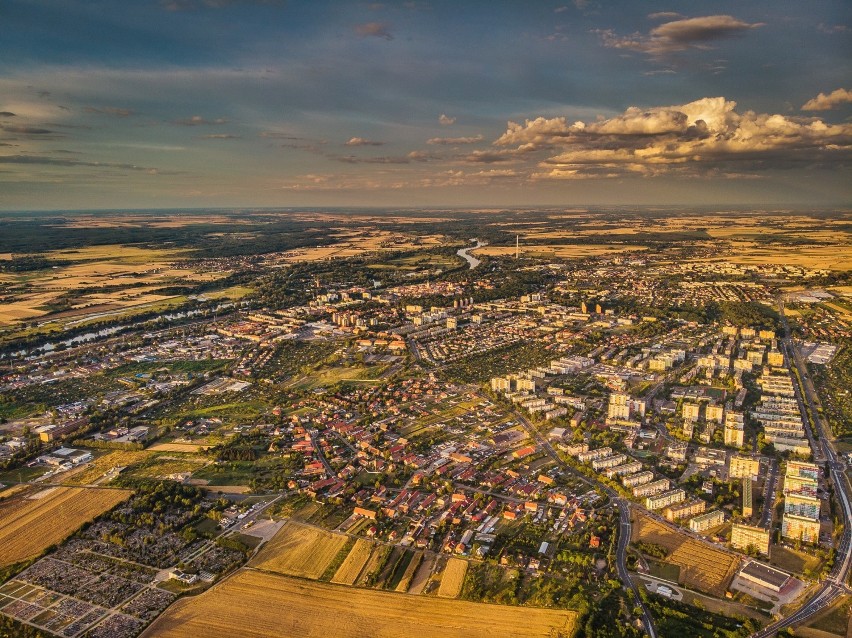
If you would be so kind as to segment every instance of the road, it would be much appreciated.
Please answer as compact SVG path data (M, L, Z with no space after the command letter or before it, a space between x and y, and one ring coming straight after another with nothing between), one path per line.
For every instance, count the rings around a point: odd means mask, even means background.
M328 478L332 478L336 476L336 472L332 467L326 457L317 439L317 431L310 430L310 436L311 442L317 454L318 458L324 467L326 471Z
M618 508L620 517L620 525L616 557L617 572L625 588L633 591L636 604L641 608L644 627L651 638L657 638L657 634L653 619L647 607L639 595L639 589L630 576L626 564L626 551L630 536L630 504L618 495L616 491L609 487L591 479L580 473L563 461L547 439L518 411L512 415L517 418L526 431L557 464L570 472L588 485L607 494Z
M772 520L772 513L775 505L775 501L778 466L778 462L773 459L770 462L770 468L768 473L764 495L764 505L762 514L759 525L764 528L768 528Z
M842 507L844 529L836 553L834 566L811 598L794 613L753 634L751 638L769 638L782 629L805 621L830 604L839 596L850 591L846 584L852 562L852 487L845 472L843 463L839 461L836 451L829 437L831 433L815 408L817 401L816 393L808 374L807 368L800 354L793 344L788 323L784 314L783 301L779 300L778 304L785 335L782 342L798 372L801 380L803 398L810 407L815 429L819 439L819 447L814 448L815 456L820 450L826 462L836 496Z

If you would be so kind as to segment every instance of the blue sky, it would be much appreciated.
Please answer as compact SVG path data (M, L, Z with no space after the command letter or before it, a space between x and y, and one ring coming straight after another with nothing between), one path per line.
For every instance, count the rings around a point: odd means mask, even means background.
M852 4L841 0L722 2L593 1L337 2L281 0L6 0L0 8L0 209L252 206L449 206L629 204L849 205L852 138Z

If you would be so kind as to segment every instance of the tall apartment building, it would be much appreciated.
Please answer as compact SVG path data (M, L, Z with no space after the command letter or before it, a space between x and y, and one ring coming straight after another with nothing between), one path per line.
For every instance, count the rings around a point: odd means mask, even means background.
M821 500L817 497L801 493L794 492L787 495L784 500L784 513L807 518L814 520L819 519L821 506Z
M611 393L609 398L608 411L608 418L619 420L628 420L637 416L644 417L646 410L646 401L639 399L634 399L627 394L621 393Z
M742 485L742 516L749 519L753 514L753 497L752 482L750 478L744 478Z
M759 458L740 455L732 455L729 459L729 469L728 474L730 479L739 479L748 478L755 481L758 477L760 472L760 462Z
M727 446L738 447L742 447L744 443L744 419L743 414L736 412L730 411L725 415L724 438L724 444Z
M819 520L794 515L785 513L782 519L782 537L795 541L797 540L806 543L817 543L819 539L820 525Z
M770 536L769 530L765 528L734 523L732 527L731 538L731 546L737 549L746 550L752 545L760 554L769 555Z

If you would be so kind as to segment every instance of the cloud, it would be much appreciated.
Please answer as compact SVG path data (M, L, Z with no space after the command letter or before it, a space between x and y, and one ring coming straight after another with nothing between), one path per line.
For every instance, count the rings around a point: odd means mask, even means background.
M68 167L96 167L117 168L121 169L147 172L158 170L132 164L116 163L96 162L45 156L22 155L14 155L0 156L0 164L16 164L39 165L46 165Z
M483 139L483 135L476 135L478 136L458 137L452 137L440 138L442 137L431 138L427 140L427 144L434 145L464 145L477 143Z
M371 140L365 138L359 137L352 137L343 145L348 146L380 146L384 144L384 142Z
M715 15L692 18L679 19L664 23L654 28L646 35L637 33L629 36L618 36L611 30L597 30L605 47L611 48L638 51L656 58L691 49L709 49L714 41L731 38L753 29L761 27L765 23L748 23L737 19L729 15Z
M824 33L829 34L847 33L851 30L848 26L839 24L835 25L827 25L821 22L817 27L818 30Z
M509 122L505 133L493 143L499 147L514 147L515 152L526 154L546 149L556 153L539 163L546 170L537 174L537 178L579 179L621 176L627 174L652 176L667 173L698 175L723 170L731 175L806 164L844 163L852 159L852 124L830 125L819 119L757 113L752 111L737 112L736 103L721 97L701 98L688 104L643 109L631 106L623 114L586 123L581 121L570 123L565 117L547 118L541 117L522 123Z
M394 37L390 30L390 26L386 23L380 22L369 22L371 23L360 24L355 26L355 32L363 38L370 37L375 37L390 41L394 39Z
M554 9L554 13L558 13L556 14L562 13L570 9L567 5L563 5Z
M0 125L0 129L7 132L26 135L40 136L41 135L55 135L56 133L52 130L44 128L24 125Z
M505 162L511 161L513 158L513 153L502 150L496 151L492 151L474 151L463 158L465 162L478 164L481 163L487 164Z
M107 115L122 117L127 117L135 114L134 109L114 107L98 107L86 106L83 110L87 113Z
M675 12L655 12L657 13L652 13L647 16L649 19L653 20L668 19L683 18L682 14Z
M454 124L456 120L456 117L451 117L446 115L442 113L438 119L439 123L446 126Z
M818 96L808 101L802 106L802 110L813 111L830 110L842 104L852 103L852 91L847 89L839 88L829 94L820 93Z
M0 113L0 117L15 117L16 115L15 113L8 111L3 111L1 112Z
M217 139L222 140L239 139L240 137L239 135L229 134L210 134L201 136L201 139Z
M194 115L189 118L174 121L173 123L182 126L197 126L220 125L225 124L229 121L224 118L217 118L213 120L210 120L198 115Z

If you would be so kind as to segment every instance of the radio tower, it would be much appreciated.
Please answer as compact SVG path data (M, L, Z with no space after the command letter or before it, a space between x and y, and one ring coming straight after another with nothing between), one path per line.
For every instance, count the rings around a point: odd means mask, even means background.
M516 259L519 259L519 235L516 235Z

